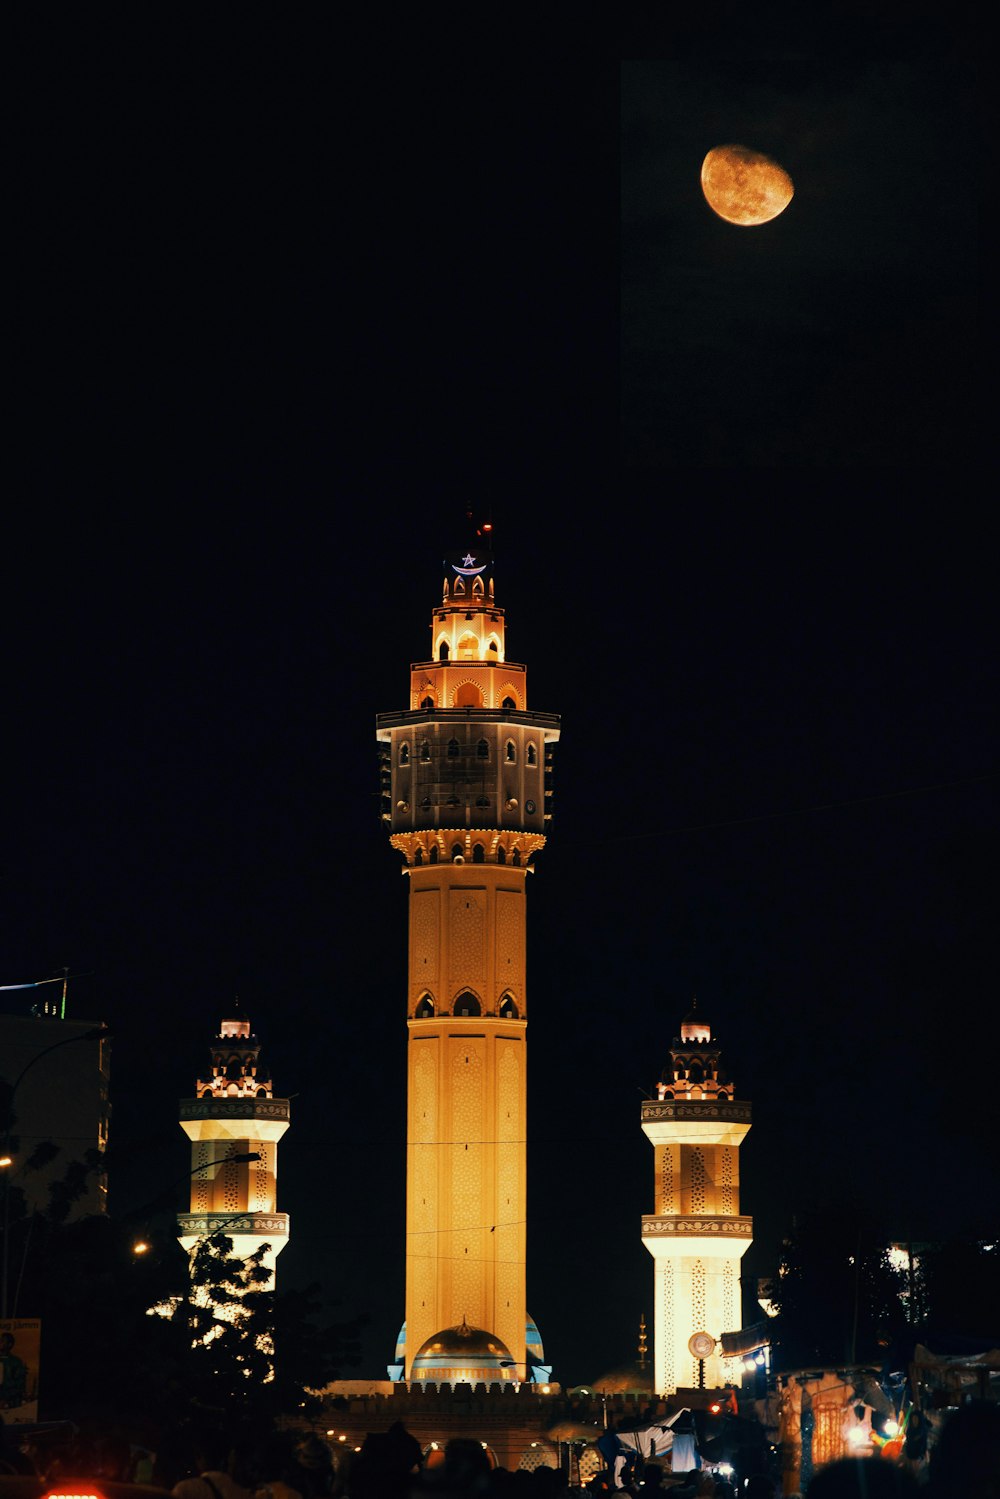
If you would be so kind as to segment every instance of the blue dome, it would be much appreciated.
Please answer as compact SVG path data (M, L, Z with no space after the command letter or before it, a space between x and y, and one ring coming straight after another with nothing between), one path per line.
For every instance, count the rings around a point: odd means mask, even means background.
M529 1315L526 1322L525 1334L526 1350L529 1362L540 1363L544 1361L544 1352L541 1337L537 1325Z
M413 1361L410 1378L414 1381L433 1381L443 1383L503 1382L516 1379L517 1371L510 1353L505 1344L490 1331L470 1326L464 1321L458 1326L445 1329L429 1338L418 1351Z

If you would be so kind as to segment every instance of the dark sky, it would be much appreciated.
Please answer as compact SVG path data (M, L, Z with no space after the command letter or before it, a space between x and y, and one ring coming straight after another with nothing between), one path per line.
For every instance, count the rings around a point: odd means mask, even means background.
M278 1185L294 1229L280 1268L286 1285L318 1278L345 1314L370 1313L364 1373L380 1374L402 1316L406 887L375 813L374 714L406 704L409 661L425 657L443 550L462 539L465 505L492 512L510 658L528 662L531 706L563 714L552 841L529 888L529 1299L559 1378L573 1383L631 1356L640 1311L651 1321L652 1266L637 1229L652 1200L652 1154L637 1117L693 993L710 1018L756 1122L744 1150L743 1205L758 1221L747 1281L765 1270L793 1209L853 1197L894 1234L930 1235L973 1224L981 1210L989 1081L979 1057L996 979L996 760L988 517L957 395L974 354L925 389L951 415L919 422L920 466L866 413L840 448L824 420L814 345L839 422L866 382L886 411L892 368L917 385L922 328L941 349L970 337L972 213L961 160L943 184L934 162L969 129L966 94L946 81L928 95L909 60L887 75L823 67L728 90L714 64L625 68L622 250L619 257L619 72L605 64L330 67L298 38L156 36L140 31L78 56L68 35L48 39L24 68L18 182L24 472L5 530L6 807L1 982L35 979L72 964L71 1013L114 1024L114 1206L136 1210L183 1174L188 1156L175 1111L203 1066L210 1037L237 994L263 1040L278 1092L296 1095ZM697 170L709 145L749 136L788 166L799 188L786 216L761 230L731 230L698 201ZM920 253L901 175L920 193ZM875 329L846 306L882 304ZM858 165L874 128L878 157Z

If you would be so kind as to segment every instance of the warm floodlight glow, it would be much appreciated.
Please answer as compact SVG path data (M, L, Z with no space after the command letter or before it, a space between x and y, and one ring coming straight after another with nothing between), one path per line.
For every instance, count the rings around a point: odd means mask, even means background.
M141 1256L149 1251L150 1247L147 1241L139 1240L134 1243L132 1247L133 1254L137 1256Z
M860 1424L849 1429L847 1433L847 1443L853 1448L857 1448L869 1444L870 1439L867 1431L864 1426Z
M884 1423L884 1430L887 1437L892 1438L898 1435L900 1429L899 1424L895 1419L889 1418Z

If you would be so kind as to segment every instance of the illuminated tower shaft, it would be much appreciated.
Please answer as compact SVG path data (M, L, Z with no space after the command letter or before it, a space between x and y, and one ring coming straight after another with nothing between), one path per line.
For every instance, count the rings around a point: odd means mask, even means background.
M289 1215L276 1212L277 1144L289 1126L289 1100L273 1096L271 1080L258 1071L259 1044L246 1019L223 1020L211 1047L211 1075L196 1082L196 1097L180 1101L180 1125L191 1141L190 1212L178 1216L180 1244L191 1254L199 1239L220 1231L233 1240L234 1257L246 1258L267 1242L270 1252L265 1266L271 1270L272 1281L260 1289L273 1289L274 1261L289 1239ZM245 1159L252 1154L260 1158L254 1161Z
M382 748L383 817L409 877L408 1079L405 1378L420 1347L441 1330L466 1323L499 1337L525 1378L526 1058L525 883L533 854L545 844L550 754L559 732L557 716L527 712L524 666L505 661L504 612L495 606L489 565L469 556L452 564L432 620L432 660L412 665L409 711L378 716L377 732Z
M739 1211L739 1148L751 1125L751 1104L733 1099L733 1088L720 1067L720 1053L707 1022L693 1012L684 1019L658 1090L658 1101L642 1103L642 1128L655 1147L655 1213L642 1217L642 1238L655 1263L654 1389L665 1396L679 1387L697 1387L700 1382L699 1355L688 1346L693 1335L705 1333L704 1382L710 1388L738 1378L734 1363L713 1351L720 1334L741 1328L740 1260L752 1242L752 1219Z

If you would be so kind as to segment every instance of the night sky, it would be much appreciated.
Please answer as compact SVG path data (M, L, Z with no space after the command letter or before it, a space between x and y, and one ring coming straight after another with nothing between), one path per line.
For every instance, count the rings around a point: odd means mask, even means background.
M969 36L939 32L937 55L863 54L753 58L738 50L708 60L629 62L622 69L622 428L625 463L655 467L693 465L707 468L954 465L968 459L977 447L980 416L977 251L981 128ZM705 205L698 174L707 148L740 143L771 156L790 173L797 192L786 210L769 224L748 228L726 224Z
M465 507L492 517L509 658L528 662L530 707L563 714L551 841L529 886L529 1302L558 1378L572 1384L633 1356L640 1311L652 1322L652 1269L638 1221L652 1206L652 1154L638 1117L694 994L756 1119L743 1151L742 1207L757 1220L744 1289L766 1270L796 1208L847 1199L876 1214L886 1235L925 1238L981 1223L990 1083L982 1049L996 976L995 610L975 419L975 199L970 72L961 55L838 66L785 59L735 81L726 58L613 67L370 64L330 75L299 38L170 39L136 31L79 63L70 37L50 38L26 63L19 116L19 419L25 466L5 521L5 804L0 983L39 979L71 964L70 1014L113 1024L113 1211L135 1212L182 1177L189 1157L176 1117L236 996L254 1022L278 1093L294 1095L292 1127L280 1148L279 1205L293 1220L280 1283L319 1281L340 1315L369 1314L362 1374L381 1376L403 1312L406 885L378 818L374 714L406 706L409 661L426 658L444 551L465 541ZM787 213L759 230L724 225L699 197L704 151L730 139L771 152L798 187Z

